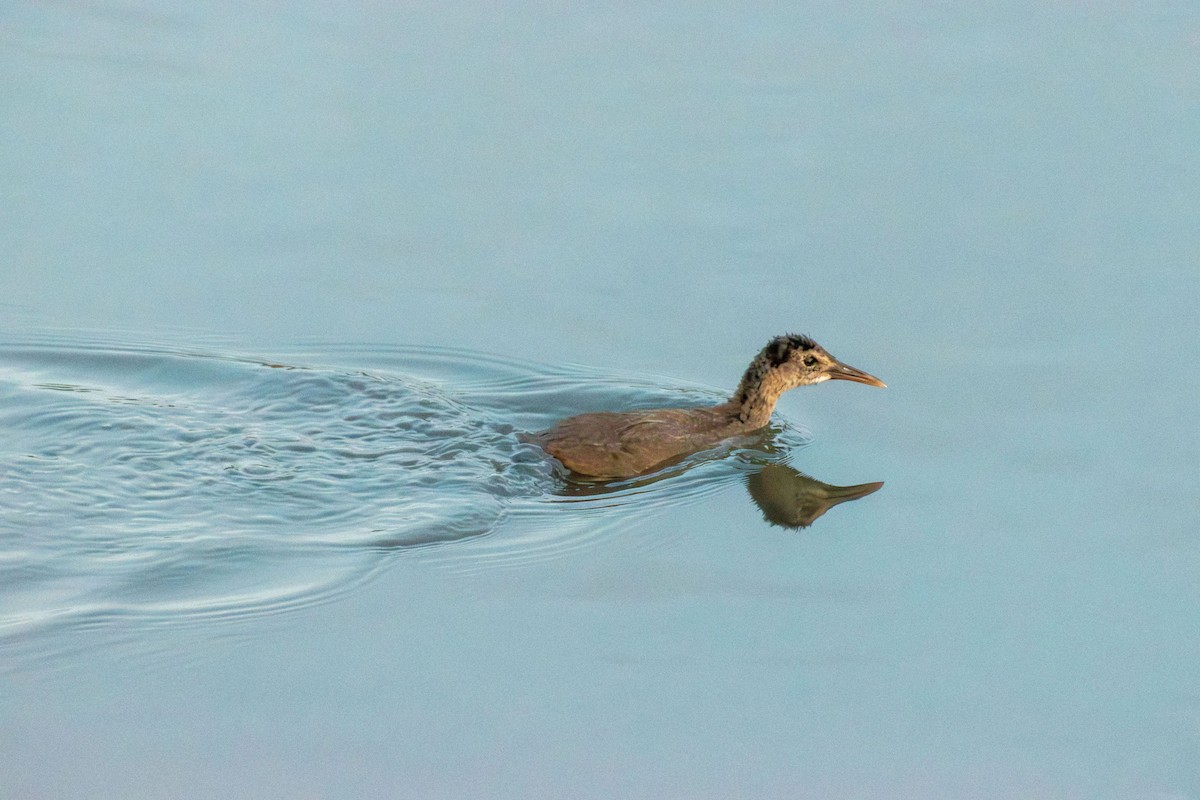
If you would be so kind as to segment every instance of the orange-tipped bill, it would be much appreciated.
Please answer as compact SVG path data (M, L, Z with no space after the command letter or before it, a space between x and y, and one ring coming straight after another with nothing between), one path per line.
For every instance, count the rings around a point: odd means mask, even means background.
M886 388L886 384L879 379L865 372L853 367L838 362L830 366L826 371L831 379L838 379L861 383L882 388Z

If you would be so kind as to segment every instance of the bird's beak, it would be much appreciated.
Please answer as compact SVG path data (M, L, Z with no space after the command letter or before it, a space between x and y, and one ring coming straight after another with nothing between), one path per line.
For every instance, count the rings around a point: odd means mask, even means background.
M886 388L886 384L877 378L861 370L839 362L835 362L825 370L831 379L838 379L861 383L882 388Z

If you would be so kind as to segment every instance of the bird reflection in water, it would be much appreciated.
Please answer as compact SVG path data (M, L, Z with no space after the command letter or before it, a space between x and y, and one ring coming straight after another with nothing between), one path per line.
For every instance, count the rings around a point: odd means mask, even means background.
M735 456L747 474L746 485L748 492L767 522L778 526L795 529L806 528L836 505L860 499L883 488L883 481L847 486L837 486L824 483L773 459L780 457L781 451L772 440L779 429L770 428L763 435L740 442L754 447L753 452L742 451ZM697 464L695 460L685 460L652 475L617 481L595 480L569 475L556 493L563 498L581 498L608 495L628 497L641 493L654 484L682 476Z
M839 504L860 499L881 489L884 482L875 482L849 486L836 486L824 483L783 464L770 463L763 466L761 470L750 474L747 479L747 490L761 510L766 521L784 527L797 529L806 528L833 507Z

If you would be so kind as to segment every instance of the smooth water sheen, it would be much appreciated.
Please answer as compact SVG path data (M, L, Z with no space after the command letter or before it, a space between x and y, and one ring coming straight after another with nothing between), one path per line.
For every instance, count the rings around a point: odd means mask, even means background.
M1200 335L1200 7L1192 0L1132 3L1000 2L530 3L180 3L161 0L0 3L0 798L344 798L648 800L1200 800L1200 492ZM781 332L807 333L837 357L882 379L886 390L835 381L786 393L765 435L727 443L646 478L608 484L570 480L517 435L579 412L707 403L727 396L762 345Z
M29 653L62 648L75 628L136 624L204 622L296 609L347 593L403 552L495 534L514 513L523 525L483 550L488 564L517 563L581 546L604 529L606 523L573 524L601 504L611 523L620 508L635 504L640 516L659 503L692 500L737 476L736 461L671 478L704 460L703 454L659 476L601 484L576 481L536 446L519 443L517 433L545 428L571 407L649 407L720 402L720 393L579 369L554 368L458 350L329 348L278 361L204 352L58 339L0 345L0 424L6 432L0 517L0 641L20 640ZM762 440L773 450L803 446L796 433L775 430ZM481 559L478 549L439 555L442 561Z

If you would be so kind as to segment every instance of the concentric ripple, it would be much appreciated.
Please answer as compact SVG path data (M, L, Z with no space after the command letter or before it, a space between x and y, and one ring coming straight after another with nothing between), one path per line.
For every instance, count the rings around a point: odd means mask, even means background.
M541 428L562 415L595 408L710 403L715 395L705 390L569 367L548 367L447 349L326 346L267 358L46 339L0 347L0 640L126 619L175 624L270 613L320 602L351 590L403 552L437 547L437 559L471 569L524 563L584 547L623 511L645 512L730 485L737 460L706 460L664 478L598 486L571 485L538 448L518 442L516 432ZM803 444L802 434L785 432L795 447Z

